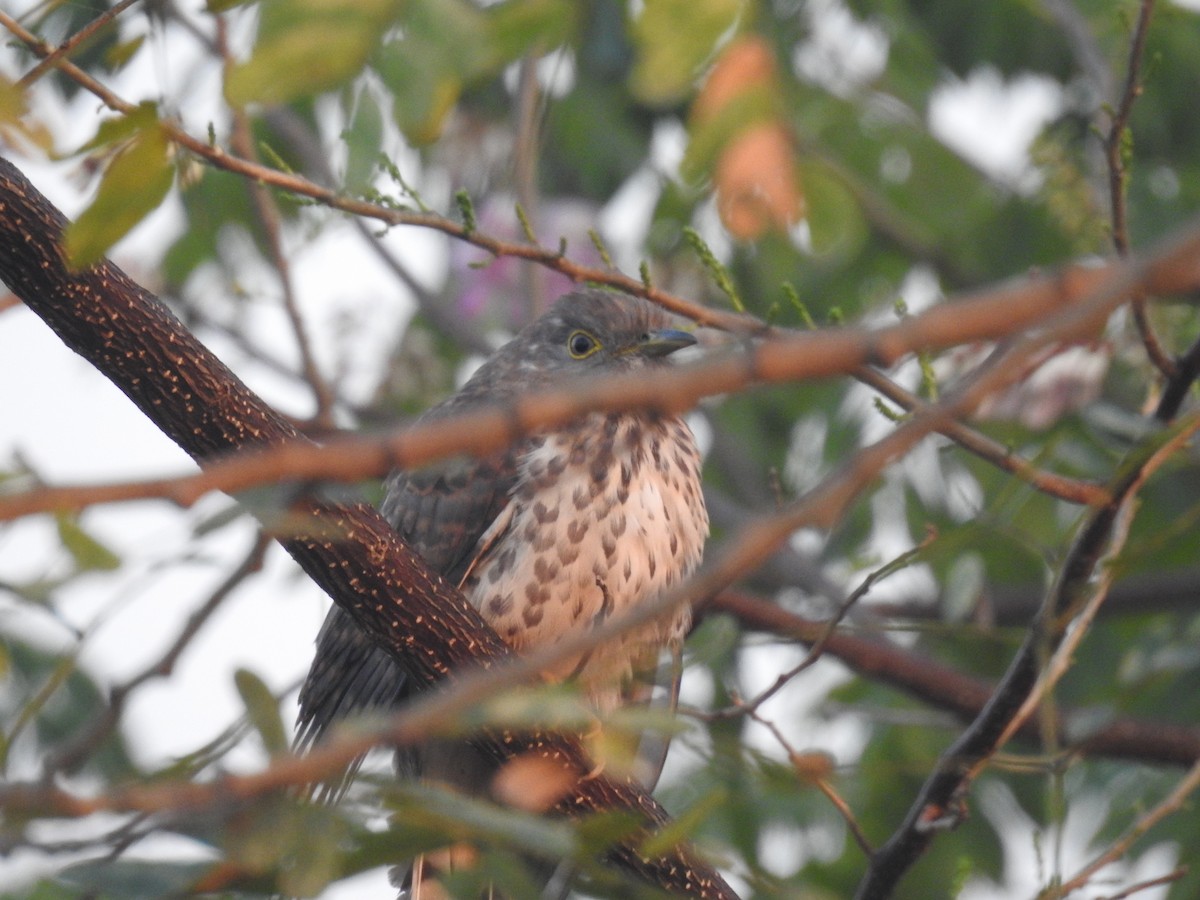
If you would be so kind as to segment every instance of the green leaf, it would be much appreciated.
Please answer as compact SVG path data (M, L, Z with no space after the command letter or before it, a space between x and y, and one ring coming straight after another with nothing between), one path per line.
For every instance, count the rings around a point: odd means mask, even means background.
M24 89L0 75L0 140L6 140L13 143L24 140L38 147L48 154L52 152L54 140L49 131L41 122L29 115L26 93Z
M252 103L279 104L334 88L356 75L362 67L375 42L378 27L367 18L350 16L343 19L323 19L299 23L277 38L259 44L250 60L231 69L226 82L226 98L237 107Z
M187 893L187 889L206 871L211 868L211 863L205 862L164 860L151 862L128 860L96 859L75 864L62 871L59 876L62 881L83 891L85 896L121 897L130 900L179 896Z
M61 544L70 553L78 571L112 571L120 566L121 560L118 555L84 530L74 516L58 515L55 520Z
M441 832L443 837L467 834L494 842L498 845L535 853L546 858L557 859L571 856L578 850L573 828L565 821L548 819L541 816L465 796L455 791L424 784L408 783L397 790L399 814L393 827L399 832L429 830Z
M147 101L140 104L129 114L104 119L99 123L95 135L76 150L75 154L84 153L113 145L126 140L149 128L156 126L158 119L157 105Z
M382 145L383 127L383 115L373 93L369 90L363 89L358 92L353 116L344 137L348 149L345 177L345 189L355 193L361 193L371 186Z
M390 29L398 5L393 0L266 0L262 5L257 44L249 60L232 68L226 82L226 98L235 105L242 106L251 103L278 104L333 89L355 77L361 70L381 35Z
M99 261L113 244L122 238L162 202L173 182L174 172L169 153L170 143L165 133L155 122L153 126L140 130L116 156L107 168L92 202L65 231L64 242L68 263L74 268L84 268Z
M241 698L246 707L248 718L262 740L269 753L273 754L286 751L289 746L286 730L279 713L278 703L272 692L258 676L246 669L238 669L234 676L235 684Z
M542 52L565 43L577 26L576 17L579 12L577 5L557 0L518 0L494 5L487 9L490 48L494 59L487 67L491 72L535 49Z
M210 13L221 13L252 2L254 0L207 0L205 6L205 10Z
M824 163L809 161L801 165L801 180L807 204L807 219L814 251L822 255L837 255L843 258L855 252L868 237L868 230L857 200L841 178Z
M146 35L142 34L128 41L116 44L109 48L105 54L105 60L109 67L115 71L121 69L134 57L144 44Z
M436 3L429 0L415 0L406 6L403 22L403 36L381 48L373 63L386 85L393 93L393 111L400 128L409 139L417 143L427 143L438 137L445 117L457 102L466 81L489 69L493 56L485 17L477 8L458 1Z
M733 27L742 13L743 5L739 0L647 0L642 13L632 24L632 35L638 54L631 76L631 89L638 98L651 105L668 105L682 100L689 92L701 67L712 55L719 39Z

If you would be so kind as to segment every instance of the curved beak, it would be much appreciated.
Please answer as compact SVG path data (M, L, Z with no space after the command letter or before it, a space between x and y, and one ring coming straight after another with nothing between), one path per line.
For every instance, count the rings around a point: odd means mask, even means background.
M677 329L660 329L646 334L631 348L633 352L650 358L661 358L681 349L695 345L698 340L691 334Z

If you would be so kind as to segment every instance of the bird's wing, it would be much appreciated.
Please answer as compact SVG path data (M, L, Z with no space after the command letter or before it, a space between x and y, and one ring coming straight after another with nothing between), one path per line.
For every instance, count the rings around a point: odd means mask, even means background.
M455 458L421 470L394 473L389 479L381 511L399 534L432 568L457 585L472 564L481 538L504 508L517 477L518 449L509 449L482 459ZM332 607L320 631L314 660L300 692L297 747L302 749L318 741L334 723L350 716L394 706L407 694L406 677L400 666L386 651L374 644L339 606Z

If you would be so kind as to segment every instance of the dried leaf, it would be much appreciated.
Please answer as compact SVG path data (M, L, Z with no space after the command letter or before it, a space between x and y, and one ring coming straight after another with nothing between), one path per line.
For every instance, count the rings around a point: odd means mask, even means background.
M805 206L794 157L793 146L785 129L777 123L762 123L743 131L727 144L718 160L715 175L719 214L726 228L735 239L754 240L773 228L785 232L803 218Z
M577 780L576 774L552 760L533 754L525 754L509 761L497 773L492 782L492 793L500 803L528 812L541 813L553 807L571 788Z

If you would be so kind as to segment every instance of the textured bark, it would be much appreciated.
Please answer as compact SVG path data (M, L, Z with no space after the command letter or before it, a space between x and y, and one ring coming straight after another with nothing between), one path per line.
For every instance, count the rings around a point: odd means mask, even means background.
M200 464L238 450L306 440L217 359L158 300L109 261L77 273L66 268L60 245L65 219L9 161L0 158L0 278L74 350L110 379L163 431ZM457 591L429 569L401 541L377 511L365 504L335 504L298 490L290 511L301 514L302 534L294 527L279 541L308 574L423 685L433 685L451 673L473 666L492 666L509 656L510 650ZM720 875L684 850L646 860L630 842L611 851L612 861L667 890L702 897L735 897ZM577 813L618 808L635 812L649 831L669 821L656 801L634 784L601 776L580 780L563 806ZM478 744L499 760L530 752L557 760L581 774L593 768L577 742L556 734L482 734Z

